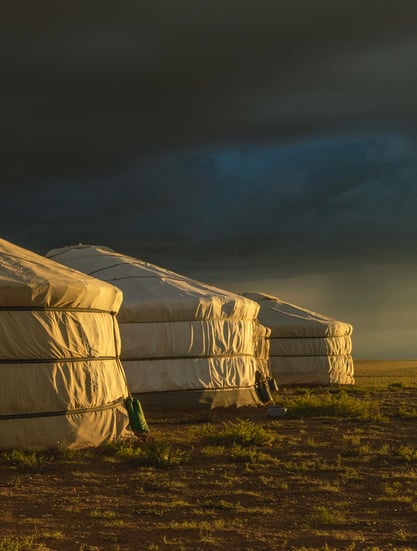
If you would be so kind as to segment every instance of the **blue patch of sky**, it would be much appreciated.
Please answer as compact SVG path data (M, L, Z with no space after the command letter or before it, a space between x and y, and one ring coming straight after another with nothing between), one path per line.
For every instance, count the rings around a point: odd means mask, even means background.
M255 145L182 151L154 158L143 166L137 175L139 189L151 189L160 200L154 203L146 218L163 212L162 221L178 223L185 233L191 229L204 235L208 233L240 232L246 227L249 233L273 232L280 220L292 226L302 223L307 226L318 221L334 220L339 215L354 221L355 216L368 220L371 207L373 220L386 212L393 201L399 208L409 212L409 202L404 204L401 198L413 199L414 184L417 174L417 161L415 143L409 138L400 134L372 134L366 135L332 136L312 138L285 145Z
M416 142L403 134L381 133L383 134L319 136L284 144L250 144L231 147L216 147L175 151L143 160L115 180L63 181L41 187L22 196L17 213L3 207L5 218L26 225L38 220L68 228L68 234L75 224L87 224L93 233L117 231L121 235L141 234L162 236L168 233L179 238L194 240L215 239L227 235L268 235L296 239L308 231L311 235L331 240L332 230L361 232L365 227L375 235L417 233L417 224L415 220L417 164ZM92 228L93 223L97 224L97 231Z

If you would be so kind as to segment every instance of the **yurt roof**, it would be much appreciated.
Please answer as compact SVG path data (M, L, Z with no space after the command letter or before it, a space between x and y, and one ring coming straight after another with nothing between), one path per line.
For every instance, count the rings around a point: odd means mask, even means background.
M119 313L119 322L140 321L162 321L238 317L242 319L255 319L259 311L259 306L256 302L242 296L184 276L170 270L133 257L116 252L109 247L90 245L79 245L54 249L48 252L47 257L116 285L123 291L124 300Z
M0 307L19 307L58 308L97 309L114 312L118 312L123 297L121 291L116 287L82 273L0 238Z
M352 325L348 323L336 320L305 308L287 302L280 298L268 294L253 292L246 292L242 295L255 301L259 304L261 308L258 317L260 322L264 325L271 328L272 332L272 336L277 335L281 337L326 337L348 335L352 334Z

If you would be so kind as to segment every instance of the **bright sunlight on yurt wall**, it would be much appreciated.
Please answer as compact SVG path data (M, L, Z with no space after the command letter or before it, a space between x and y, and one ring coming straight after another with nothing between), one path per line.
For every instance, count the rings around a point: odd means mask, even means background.
M265 358L265 331L261 329L257 317L260 308L257 303L242 296L210 286L141 260L124 255L102 246L80 245L51 250L46 255L55 260L118 286L123 292L124 299L118 317L122 340L122 360L130 389L145 407L181 408L197 405L210 407L241 406L261 403L258 381L268 379L270 375L269 363Z
M117 439L128 430L129 419L124 401L128 394L125 376L120 361L120 336L115 316L122 300L122 293L117 288L78 272L6 241L0 241L0 449L21 448L42 449L58 447L80 448L99 445L105 441Z
M352 324L338 321L301 307L286 302L279 298L260 293L247 292L244 296L258 302L260 306L259 318L262 324L271 329L270 340L270 362L273 376L276 378L278 385L303 384L354 384L354 367L352 357Z

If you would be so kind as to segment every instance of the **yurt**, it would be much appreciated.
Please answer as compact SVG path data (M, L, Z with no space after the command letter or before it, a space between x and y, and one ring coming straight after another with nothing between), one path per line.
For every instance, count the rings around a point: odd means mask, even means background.
M219 289L141 260L118 253L105 246L78 245L54 249L46 254L49 258L115 285L123 291L124 299L118 315L122 344L121 357L131 392L147 408L161 408L220 407L262 404L263 394L258 391L270 376L269 362L263 357L264 350L258 339L265 340L257 318L259 307L257 303L240 295Z
M52 448L80 448L94 446L130 434L129 417L125 401L130 398L120 359L120 339L116 316L122 300L122 292L115 287L64 266L4 240L0 241L0 449L27 448L38 450Z
M354 367L352 357L352 325L325 316L287 302L279 298L265 294L248 292L243 294L247 298L254 300L260 305L259 319L261 324L271 328L270 341L270 362L272 373L279 385L325 384L354 384Z

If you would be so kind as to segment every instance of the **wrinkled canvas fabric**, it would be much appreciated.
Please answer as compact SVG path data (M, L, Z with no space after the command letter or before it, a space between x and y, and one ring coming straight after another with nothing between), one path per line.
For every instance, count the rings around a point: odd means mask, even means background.
M320 314L284 301L277 297L261 293L248 292L243 295L257 302L260 306L259 321L270 328L270 362L272 373L277 380L278 384L354 384L354 366L352 356L352 325L346 322L338 321Z
M120 336L116 316L122 300L122 293L117 288L59 264L4 240L0 240L0 449L23 447L38 449L53 447L66 447L77 448L97 445L124 435L128 429L129 421L124 403L129 393L120 360Z
M259 306L256 302L239 295L208 285L138 259L115 252L107 247L80 245L51 250L46 256L66 265L112 283L122 289L124 298L118 317L122 341L122 361L131 391L135 394L190 390L215 391L240 388L254 388L257 370L270 374L269 363L265 359L267 348L265 331L261 331L258 319ZM254 404L253 393L247 392L248 403ZM220 400L217 394L216 403Z

